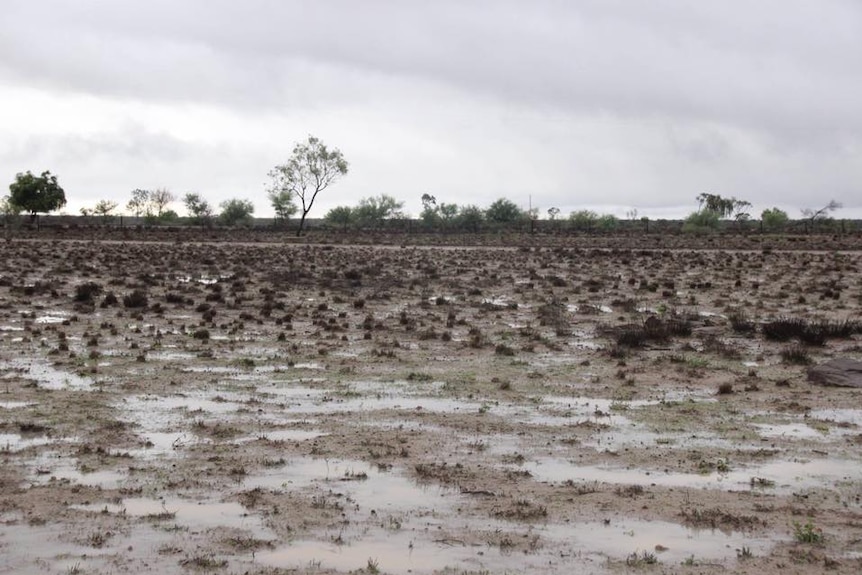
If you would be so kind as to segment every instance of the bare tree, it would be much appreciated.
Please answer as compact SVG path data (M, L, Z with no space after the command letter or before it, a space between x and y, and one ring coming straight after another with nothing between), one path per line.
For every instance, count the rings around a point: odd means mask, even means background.
M833 199L825 206L819 209L815 210L811 208L805 208L801 210L802 214L813 223L817 220L825 219L828 214L842 207L842 204Z
M165 188L160 188L151 192L149 199L155 212L156 218L161 218L164 213L167 206L176 200L176 196L171 192Z

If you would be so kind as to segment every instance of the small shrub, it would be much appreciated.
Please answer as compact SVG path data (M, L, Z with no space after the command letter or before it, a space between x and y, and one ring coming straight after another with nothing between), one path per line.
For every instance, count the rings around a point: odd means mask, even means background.
M192 337L196 339L203 340L208 340L210 337L210 332L205 328L199 328L193 332Z
M514 356L516 351L512 348L504 344L498 344L495 348L495 354L503 356Z
M810 518L804 525L797 522L793 522L794 533L794 537L797 542L811 544L822 544L824 540L824 536L822 529L815 527Z
M100 294L102 290L102 286L93 282L88 282L76 286L74 300L80 302L92 302L96 296Z
M756 332L756 324L742 310L734 310L728 315L728 319L734 332L747 334Z
M794 345L792 346L788 346L781 350L780 354L783 362L798 365L809 365L812 361L808 351L803 345Z
M118 299L116 295L112 292L108 292L105 296L100 306L104 308L107 307L111 307L117 305Z
M142 290L136 289L124 296L123 301L124 307L129 308L145 308L148 304L148 299L147 294Z
M626 566L637 567L647 565L653 565L658 563L658 560L655 554L647 551L643 551L639 553L635 552L629 555L626 559Z

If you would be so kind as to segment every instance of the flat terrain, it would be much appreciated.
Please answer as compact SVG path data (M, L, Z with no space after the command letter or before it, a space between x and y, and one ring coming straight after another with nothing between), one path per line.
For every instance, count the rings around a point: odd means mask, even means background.
M593 246L443 247L354 245L342 236L336 245L167 241L71 241L54 237L4 242L0 252L0 573L624 573L862 573L862 390L813 386L806 380L807 367L835 357L862 358L858 323L862 301L862 251L845 250L838 240L810 243L740 240L741 250L643 248L656 241L631 239L606 249ZM804 325L804 343L781 329Z

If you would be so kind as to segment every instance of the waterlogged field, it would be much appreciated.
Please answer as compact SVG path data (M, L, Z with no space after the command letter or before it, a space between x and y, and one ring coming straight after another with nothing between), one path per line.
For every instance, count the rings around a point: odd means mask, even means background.
M468 248L199 243L88 242L25 240L2 245L0 288L0 573L446 573L860 573L862 565L862 390L810 386L806 366L835 357L860 358L861 252L752 250L748 251L551 248ZM803 322L818 336L785 339L778 319Z

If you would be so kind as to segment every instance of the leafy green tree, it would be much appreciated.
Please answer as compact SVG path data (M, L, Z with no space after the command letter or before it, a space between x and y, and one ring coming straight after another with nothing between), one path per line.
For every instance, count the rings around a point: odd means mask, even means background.
M345 230L354 222L354 209L348 206L338 206L331 209L324 217L325 221L331 225L338 226Z
M463 231L469 231L475 233L479 232L485 220L485 213L482 209L475 205L468 205L461 208L455 220L455 222L459 229Z
M7 218L19 215L22 210L22 208L14 203L11 198L12 197L7 195L0 199L0 216Z
M727 218L733 213L733 200L729 198L724 198L720 195L707 193L702 193L697 196L697 200L699 205L699 211L709 211L718 215L719 219Z
M500 225L505 225L517 223L525 220L529 216L513 202L505 198L499 198L488 207L485 212L485 218L488 222Z
M18 173L13 183L9 186L11 203L31 215L34 219L38 213L48 213L63 207L66 203L65 193L62 187L58 184L57 177L48 171L43 172L40 176L35 176L29 170L25 173Z
M432 195L426 193L423 194L421 199L423 207L420 218L426 227L433 228L439 226L441 219L439 211L439 207L436 202L436 198Z
M355 219L361 226L378 228L382 227L385 220L401 217L400 211L403 206L403 202L399 202L393 197L386 194L381 194L378 196L374 196L361 199L358 206L354 211Z
M726 198L716 194L702 193L697 196L700 211L710 211L716 213L720 219L725 219L732 218L738 221L744 221L750 217L746 210L751 207L751 203L744 200L739 200L734 197Z
M599 215L594 211L585 209L572 212L569 216L569 221L572 229L580 231L589 231L595 228L599 220Z
M707 209L703 209L692 213L687 217L683 225L682 231L686 233L693 233L700 234L712 232L718 229L720 221L720 217L717 212Z
M268 195L269 199L278 220L283 223L288 221L291 216L297 212L298 208L293 199L292 193L289 190L283 189L281 190L269 190Z
M244 199L230 199L222 202L220 205L222 211L219 215L220 222L228 226L233 226L250 223L254 210L254 205L250 200Z
M767 231L777 231L783 229L789 221L788 213L776 207L763 210L761 217L762 224Z
M126 209L130 211L135 217L148 217L151 215L150 192L149 190L139 189L134 189L131 193L131 198L127 204Z
M599 216L596 222L596 228L603 231L607 232L612 231L617 229L619 225L619 219L615 216L611 214L604 214Z
M306 143L297 144L294 148L291 156L285 164L278 165L269 172L272 182L268 192L278 194L286 191L301 201L301 217L296 236L302 235L306 218L320 192L324 190L348 172L348 164L338 149L329 149L317 138L309 136Z
M10 235L11 228L17 224L17 216L21 213L21 208L13 203L10 196L7 195L0 199L0 218L2 218L4 226L4 236L8 239Z
M179 214L175 210L169 209L165 209L158 218L158 221L162 223L177 223L180 219Z
M196 224L203 225L209 225L213 218L213 210L209 202L196 192L187 192L183 198L183 202L189 215Z
M107 222L110 218L113 211L118 207L118 203L116 201L108 200L102 200L97 202L93 210L94 213L102 218L103 222Z
M438 207L438 214L445 228L450 228L455 223L459 215L459 208L458 204L441 202Z

